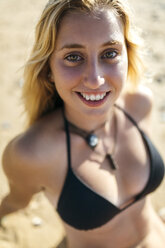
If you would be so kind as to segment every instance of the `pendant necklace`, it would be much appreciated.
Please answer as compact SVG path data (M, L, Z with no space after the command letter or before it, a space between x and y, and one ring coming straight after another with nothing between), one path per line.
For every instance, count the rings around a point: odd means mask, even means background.
M79 128L67 120L65 116L64 117L64 118L69 127L69 131L78 135L82 137L86 142L89 147L93 150L95 150L95 148L98 144L99 142L99 138L95 133L97 130L104 126L105 126L106 122L105 122L96 129L89 132L86 131L80 128ZM117 120L115 112L114 115L114 143L113 148L111 153L107 152L106 151L105 158L106 159L108 159L110 165L113 170L115 170L119 167L114 159L115 148L117 139Z

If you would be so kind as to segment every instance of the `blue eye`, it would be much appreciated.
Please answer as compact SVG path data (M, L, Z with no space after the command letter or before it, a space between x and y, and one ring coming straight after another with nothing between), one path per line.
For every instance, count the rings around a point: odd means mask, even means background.
M117 51L109 51L105 53L101 56L101 58L106 59L113 59L118 55Z
M67 56L66 55L65 60L66 60L70 62L78 62L84 59L80 56L76 54L71 54Z

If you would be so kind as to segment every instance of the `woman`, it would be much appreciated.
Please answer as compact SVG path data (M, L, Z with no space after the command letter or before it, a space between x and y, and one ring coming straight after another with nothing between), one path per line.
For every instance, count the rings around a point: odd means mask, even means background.
M36 38L31 56L25 68L25 81L23 92L25 106L29 119L29 127L26 132L20 135L10 142L3 155L3 166L10 185L10 192L2 202L0 209L0 218L19 209L27 206L33 194L43 190L50 201L57 210L63 222L66 232L67 248L131 248L135 247L158 248L163 248L165 243L165 229L163 224L156 214L151 205L148 195L158 187L164 177L164 167L162 159L148 137L150 119L152 107L152 96L149 90L138 84L142 70L142 65L139 55L139 47L131 26L128 8L126 1L114 0L53 0L46 5L36 29Z

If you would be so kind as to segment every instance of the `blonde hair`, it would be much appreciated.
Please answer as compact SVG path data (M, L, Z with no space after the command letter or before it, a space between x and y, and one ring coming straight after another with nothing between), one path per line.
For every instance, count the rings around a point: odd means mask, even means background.
M25 66L24 73L23 99L28 118L28 125L31 125L41 117L62 105L62 101L57 92L54 84L50 82L49 78L50 72L49 63L49 59L54 49L59 26L62 19L66 12L75 10L80 11L91 12L100 7L104 8L105 7L114 10L116 15L120 17L124 27L126 46L127 44L128 58L128 79L135 87L138 83L142 69L142 65L139 53L139 45L137 41L137 36L133 33L133 29L130 23L130 14L126 0L50 0L47 4L36 27L35 40L31 55Z

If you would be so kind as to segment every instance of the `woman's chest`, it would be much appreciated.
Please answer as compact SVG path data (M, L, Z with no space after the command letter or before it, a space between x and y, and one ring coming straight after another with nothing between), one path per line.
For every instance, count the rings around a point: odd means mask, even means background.
M80 138L71 137L70 155L67 153L67 149L64 149L64 153L60 155L59 163L60 173L60 180L55 182L53 175L55 172L51 171L48 183L53 182L49 185L49 189L46 194L49 199L56 206L66 184L68 188L73 188L73 181L77 183L74 185L79 191L80 198L83 192L83 198L87 194L91 192L105 199L115 206L122 208L133 200L135 196L143 190L148 181L150 172L150 161L143 141L136 131L136 129L125 135L119 137L114 156L115 163L117 164L117 169L113 170L111 162L106 158L106 153L103 144L100 142L97 148L93 150L86 146L85 142ZM70 191L66 190L66 192L74 198L74 190Z
M101 142L95 150L89 150L85 145L81 148L81 152L77 150L77 146L72 145L71 156L71 169L80 182L85 185L91 190L106 199L110 202L119 207L123 206L125 204L131 200L139 193L143 190L148 181L150 172L150 161L143 140L139 136L135 130L132 130L131 133L125 134L127 135L120 136L120 143L116 146L115 153L113 155L115 163L117 166L116 170L112 166L111 160L107 159L107 154L102 143ZM112 154L109 151L110 157Z

